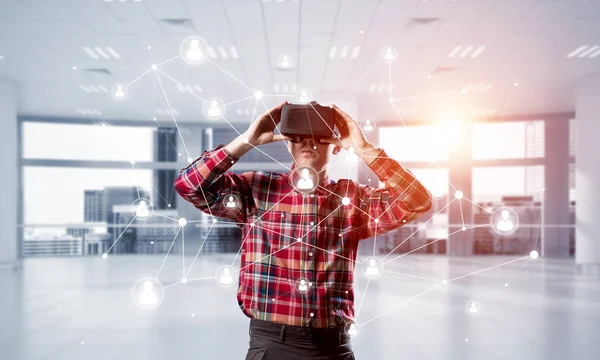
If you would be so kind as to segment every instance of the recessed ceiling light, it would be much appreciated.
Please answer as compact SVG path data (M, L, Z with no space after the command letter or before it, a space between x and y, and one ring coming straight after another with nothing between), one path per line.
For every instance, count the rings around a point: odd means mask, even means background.
M464 58L467 57L474 58L480 55L486 48L486 46L481 46L477 47L473 46L456 46L447 56L451 58L456 57Z
M569 58L575 57L582 58L594 58L600 55L600 45L595 45L591 46L586 45L582 46L581 46L568 54L566 57Z

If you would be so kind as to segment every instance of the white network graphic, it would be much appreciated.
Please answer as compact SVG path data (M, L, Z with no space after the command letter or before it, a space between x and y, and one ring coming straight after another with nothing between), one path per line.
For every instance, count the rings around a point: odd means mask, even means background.
M458 232L486 226L490 226L498 235L509 235L515 232L519 225L519 218L516 211L508 207L501 207L492 212L465 198L462 192L449 183L454 192L454 198L385 256L376 257L377 234L375 231L373 255L360 262L345 258L352 261L360 267L361 272L368 280L355 316L357 320L370 282L375 281L384 273L432 281L435 285L368 320L351 322L346 325L345 330L348 335L355 336L359 334L361 327L375 320L437 288L458 280L512 263L527 259L523 265L503 287L507 287L529 261L539 258L537 250L532 250L528 256L521 257L484 269L450 279L434 279L386 270L385 265L441 240L445 240ZM219 286L226 287L235 286L238 274L253 264L261 261L291 246L308 246L321 251L328 251L303 241L324 219L317 223L311 222L312 229L286 246L238 270L233 267L244 245L245 239L232 263L221 265L216 271L214 277L189 278L190 273L212 228L218 221L216 217L208 220L189 221L184 218L173 218L155 213L178 224L178 229L161 265L155 277L143 277L134 284L131 294L133 304L143 310L156 309L161 303L165 295L165 290L177 285L198 281L214 280ZM241 135L224 116L227 104L216 98L202 99L160 69L162 65L181 58L190 65L198 65L204 62L209 62L252 92L252 96L230 102L231 104L251 99L256 99L253 117L259 102L268 110L263 97L294 96L298 103L311 104L311 92L307 89L299 89L296 95L266 94L259 90L252 89L207 57L207 44L202 38L193 36L183 41L180 50L180 54L158 65L154 65L128 84L118 83L111 88L111 95L116 100L126 100L128 96L128 87L147 74L152 73L161 88L184 148L189 164L194 161L187 150L162 83L161 76L166 77L203 103L203 112L206 117L213 120L223 120L237 133ZM204 223L208 221L212 223L190 266L186 271L184 250L182 261L182 279L178 282L164 287L158 279L180 231L183 249L185 249L185 227L190 223ZM388 259L396 250L455 201L459 202L463 224L462 228L392 259ZM131 206L133 218L106 252L102 254L102 259L107 259L110 252L135 219L145 220L153 215L153 205L149 199L139 197ZM464 200L490 214L490 223L467 227L464 221L462 204ZM308 166L295 168L300 172L299 182L294 186L295 190L307 195L317 188L317 172ZM381 60L388 63L389 75L389 102L402 122L404 122L395 103L406 98L392 99L392 82L391 65L398 55L398 51L389 45L381 50ZM482 304L474 299L465 304L467 316L472 316L482 311ZM351 166L358 163L357 149L348 145L348 153L343 161ZM302 293L307 291L313 284L304 278L290 280L294 281L296 290ZM238 207L240 200L234 193L223 198L224 206L229 209ZM373 132L376 127L375 121L367 118L358 122L365 134ZM251 146L289 171L293 170L278 161L257 147ZM330 193L341 198L341 206L354 206L349 198ZM280 58L281 66L287 68L291 65L289 57ZM432 189L433 198L438 199L445 195L438 189ZM462 96L466 98L467 90L460 90L453 93L455 97ZM103 329L99 329L81 342L82 345ZM250 227L258 227L257 222L251 222ZM98 125L104 127L109 126L105 121ZM135 160L130 161L135 171ZM371 217L377 224L380 219ZM464 341L468 342L468 330ZM433 161L430 165L437 165Z

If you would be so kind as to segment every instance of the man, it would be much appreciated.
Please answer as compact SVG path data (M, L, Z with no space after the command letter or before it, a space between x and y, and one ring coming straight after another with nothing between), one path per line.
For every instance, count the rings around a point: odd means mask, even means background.
M283 102L262 115L241 135L228 144L206 152L181 172L174 184L177 192L201 211L235 221L243 230L242 250L237 298L243 313L250 318L250 346L246 360L267 359L354 359L349 337L355 332L353 278L359 241L397 228L421 215L431 208L431 195L412 174L386 155L384 151L368 142L357 122L335 105L335 124L339 132L339 137L315 139L309 136L293 144L289 138L275 132L280 119ZM294 161L290 172L281 174L253 171L237 175L227 170L253 147L288 139L287 147ZM354 146L356 155L363 159L384 184L386 188L372 188L346 179L335 182L329 179L327 168L331 154L337 154ZM299 181L307 182L307 168L312 172L314 189L308 191L297 186ZM234 208L227 206L230 196L235 196L240 203Z

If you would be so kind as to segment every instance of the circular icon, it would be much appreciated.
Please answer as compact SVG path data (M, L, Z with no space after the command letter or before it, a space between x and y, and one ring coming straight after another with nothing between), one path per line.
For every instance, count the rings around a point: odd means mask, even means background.
M180 55L184 60L186 62L193 65L202 63L207 57L207 51L208 47L206 42L201 37L193 36L189 37L182 42L180 49Z
M440 186L435 186L429 189L434 199L441 199L446 195L444 189Z
M349 322L351 323L346 324L344 330L346 334L352 337L353 337L359 334L360 330L360 329L359 325L354 322Z
M480 312L481 310L481 304L475 301L469 301L467 305L467 312L470 314L476 314Z
M290 55L288 54L283 54L279 56L278 61L279 68L284 69L288 69L292 67L292 59Z
M509 235L515 232L518 226L519 222L519 218L517 213L513 209L506 207L502 207L495 210L491 216L491 224L492 228L497 234L502 235Z
M308 166L298 167L291 173L292 179L292 183L294 187L298 192L307 194L312 192L316 189L317 185L318 174L313 168Z
M353 164L359 163L361 152L361 149L354 145L350 145L347 150L345 155L345 159L346 163Z
M397 58L398 54L397 50L394 48L390 46L385 46L381 51L381 55L384 60L389 61L393 61Z
M221 265L215 273L215 280L217 284L223 287L229 287L234 284L237 277L235 269L231 266L227 265Z
M164 290L162 284L157 279L146 277L137 281L134 285L131 292L132 300L135 306L143 310L149 310L157 308L161 304L164 297Z
M128 93L127 90L127 86L123 84L119 83L114 85L111 89L111 93L112 97L116 100L122 100L126 98Z
M223 207L227 210L235 210L240 209L241 203L238 196L233 194L228 194L230 195L225 195L222 201Z
M225 104L218 99L214 98L209 98L211 99L206 100L203 106L203 111L205 116L211 120L215 120L220 118L224 115L225 111Z
M373 119L367 118L363 120L362 120L360 124L362 129L364 133L369 134L367 133L372 133L375 129L376 127L375 122Z
M367 257L363 262L361 266L362 273L369 278L376 278L380 276L383 272L383 262L375 257Z
M310 91L306 89L300 89L296 95L299 103L305 104L310 102L312 99L312 95Z
M311 285L311 283L305 278L301 278L297 280L296 279L295 286L296 290L301 293L306 293Z
M143 220L149 218L152 214L152 210L153 206L149 200L144 198L139 198L132 203L131 207L131 211L133 215L136 219Z

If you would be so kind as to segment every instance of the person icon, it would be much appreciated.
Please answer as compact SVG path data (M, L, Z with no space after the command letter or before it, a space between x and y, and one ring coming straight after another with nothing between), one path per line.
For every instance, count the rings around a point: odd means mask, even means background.
M115 90L114 96L117 98L123 98L125 97L125 93L123 87L123 85L117 85L116 92Z
M304 292L308 290L308 286L306 280L302 279L299 282L298 286L298 290L301 292Z
M291 66L291 65L288 55L284 56L283 57L280 64L282 68L283 67L286 68Z
M309 98L308 93L306 90L302 90L300 94L299 100L302 104L303 103L309 102Z
M366 270L366 274L369 276L375 276L379 275L380 271L378 267L377 268L376 260L372 258L372 259L369 260L369 265Z
M353 323L351 323L348 329L348 335L353 336L357 334L357 329L355 324Z
M313 180L309 178L310 174L308 168L305 168L301 170L301 179L299 179L298 184L298 189L304 189L302 190L311 189L315 186L314 185Z
M352 163L357 162L358 158L355 152L355 150L354 146L350 146L348 150L349 151L349 155L347 157L347 162L348 162Z
M230 269L229 268L225 268L224 267L223 272L219 280L220 283L224 285L228 285L233 283L233 278L230 273Z
M476 313L478 312L478 308L475 302L471 302L470 307L469 305L468 312L471 313Z
M152 282L151 281L147 281L145 282L144 283L144 289L142 293L139 298L139 303L142 305L154 305L158 303L158 299L157 295L153 290L154 286Z
M144 218L149 216L149 211L148 206L145 200L141 200L136 211L136 216L139 217Z
M514 226L512 221L510 220L509 219L509 211L507 210L502 210L501 215L502 219L498 222L496 228L500 231L505 231L507 232L513 230Z
M198 61L203 59L204 55L201 49L200 48L200 43L198 39L192 39L190 43L190 48L187 52L186 55L187 59L191 61Z
M385 55L385 59L388 60L393 60L394 58L394 56L392 48L388 47L386 50Z
M364 131L368 132L373 131L373 126L371 124L371 120L369 119L368 118L365 122L364 128L363 126Z
M231 209L236 207L236 203L233 196L229 196L228 200L226 204L226 207Z
M221 115L221 110L217 100L212 100L209 108L207 112L210 117L217 117Z

